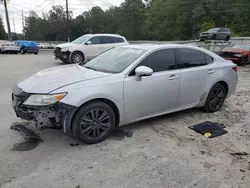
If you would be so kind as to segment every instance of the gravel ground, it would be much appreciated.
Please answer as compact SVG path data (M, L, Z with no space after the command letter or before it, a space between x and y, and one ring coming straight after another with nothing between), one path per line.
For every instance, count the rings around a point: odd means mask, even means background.
M50 130L38 131L44 141L32 150L28 151L12 151L13 145L24 141L19 132L10 130L10 124L23 121L15 117L11 107L11 88L17 82L42 69L63 64L54 60L52 54L42 55L0 55L0 73L1 77L0 90L1 119L0 134L0 187L7 188L46 188L50 187L71 188L95 188L99 187L108 188L145 188L149 187L166 188L190 188L194 187L205 188L245 188L250 187L250 181L249 156L233 156L229 153L240 152L246 152L250 154L250 69L250 65L239 69L239 81L237 91L231 98L227 100L223 108L218 113L208 114L198 109L189 110L148 120L123 127L121 130L117 131L107 140L99 144L90 146L81 144L76 140L64 135L60 131ZM216 138L208 139L188 129L189 125L200 123L208 120L220 122L227 126L228 133ZM34 128L32 123L26 123L30 128ZM70 146L77 143L80 145Z

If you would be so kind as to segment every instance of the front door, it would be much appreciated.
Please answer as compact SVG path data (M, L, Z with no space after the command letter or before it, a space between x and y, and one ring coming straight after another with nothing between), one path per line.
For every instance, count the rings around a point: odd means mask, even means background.
M134 69L128 76L125 77L124 84L124 96L125 116L125 120L128 122L134 121L143 118L161 114L172 110L176 109L178 104L179 83L180 77L180 72L176 69L175 54L174 49L164 49L152 53L140 62L138 66L145 66L149 67L153 70L153 74L150 76L143 77L139 80L135 75Z
M88 60L93 58L100 54L102 51L102 47L101 40L100 36L95 36L91 38L84 44L82 45L86 45L84 47L84 54L86 59Z

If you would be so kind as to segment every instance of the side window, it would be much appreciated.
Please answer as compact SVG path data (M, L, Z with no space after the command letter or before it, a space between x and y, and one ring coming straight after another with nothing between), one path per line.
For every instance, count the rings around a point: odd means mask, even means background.
M205 58L205 54L199 51L191 49L183 48L181 49L177 49L178 53L179 62L178 64L178 68L186 68L200 66L205 65L207 64Z
M88 40L90 41L92 45L99 44L101 44L100 37L94 37Z
M113 39L114 39L116 43L121 43L125 42L123 38L119 37L113 37Z
M213 58L208 55L205 54L206 64L209 64L213 62L215 60Z
M151 68L152 70L153 68L153 72L157 72L169 70L172 70L176 68L175 57L174 49L163 49L165 50L161 50L154 52L146 57L138 66L146 66Z
M115 43L115 42L112 37L104 36L102 36L101 39L101 44L106 44Z

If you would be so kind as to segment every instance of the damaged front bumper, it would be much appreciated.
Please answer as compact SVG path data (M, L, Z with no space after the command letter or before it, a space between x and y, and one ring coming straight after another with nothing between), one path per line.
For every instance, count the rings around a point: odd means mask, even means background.
M72 106L59 102L56 103L51 105L45 106L28 106L23 104L28 97L32 95L31 94L24 92L19 88L16 85L13 89L12 96L12 106L16 114L16 116L22 119L35 122L38 129L45 128L63 129L65 133L70 131L71 129L70 127L73 116L77 109L77 107Z
M69 61L70 57L70 52L69 51L55 50L54 53L55 59L60 59L62 61Z

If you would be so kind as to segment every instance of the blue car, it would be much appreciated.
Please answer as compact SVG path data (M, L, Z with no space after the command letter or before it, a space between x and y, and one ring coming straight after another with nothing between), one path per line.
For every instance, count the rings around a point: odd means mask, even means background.
M30 53L38 54L39 50L39 49L36 42L32 41L22 40L17 40L16 43L19 47L20 48L20 52L21 54Z

